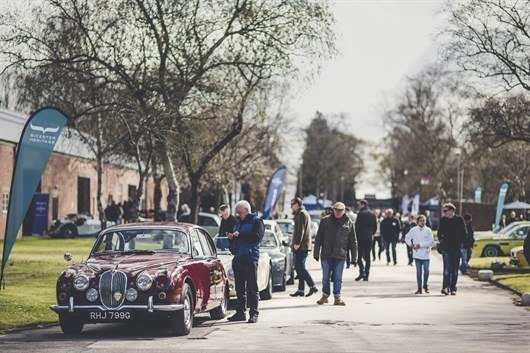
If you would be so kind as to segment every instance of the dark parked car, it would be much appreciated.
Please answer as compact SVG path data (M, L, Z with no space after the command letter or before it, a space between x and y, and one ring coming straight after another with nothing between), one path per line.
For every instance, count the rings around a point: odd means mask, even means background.
M264 236L260 244L260 251L268 253L271 258L273 279L273 289L279 291L285 291L287 282L294 279L292 277L294 272L287 260L292 254L288 247L284 246L276 234L271 230L265 230Z
M107 229L99 235L86 262L68 267L61 273L57 283L57 304L50 307L59 314L59 320L62 331L66 334L80 333L85 323L138 321L150 317L167 320L167 326L172 334L185 335L189 333L196 313L209 312L212 319L220 319L226 316L228 297L228 283L225 269L217 256L213 240L205 230L197 226L178 223L138 223L115 226ZM70 260L71 256L65 253L65 259Z
M91 215L81 214L68 214L63 220L55 220L52 224L48 233L53 238L72 238L80 236L96 236L101 230L101 220L94 220ZM107 226L113 226L115 222L107 221Z

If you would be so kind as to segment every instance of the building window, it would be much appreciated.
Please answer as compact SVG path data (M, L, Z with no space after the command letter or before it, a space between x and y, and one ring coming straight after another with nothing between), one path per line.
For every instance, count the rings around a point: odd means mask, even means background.
M9 202L9 192L3 192L2 195L2 211L3 213L7 213Z

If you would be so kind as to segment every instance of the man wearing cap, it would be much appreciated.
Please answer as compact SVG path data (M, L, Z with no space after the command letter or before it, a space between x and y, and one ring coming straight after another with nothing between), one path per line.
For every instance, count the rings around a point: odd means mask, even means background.
M337 202L333 207L333 213L322 218L315 240L314 257L317 262L320 257L323 272L322 287L323 296L316 303L320 305L330 302L328 300L330 293L330 281L333 280L333 285L334 305L339 305L344 306L345 304L341 297L342 275L348 253L350 251L352 264L356 265L357 261L357 239L353 223L345 214L345 205L341 202Z

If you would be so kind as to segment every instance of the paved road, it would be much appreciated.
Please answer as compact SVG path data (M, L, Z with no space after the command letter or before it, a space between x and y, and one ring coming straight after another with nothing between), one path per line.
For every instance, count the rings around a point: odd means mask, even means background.
M386 261L376 261L369 282L354 282L357 269L346 270L343 292L347 307L316 306L317 295L310 298L290 298L287 294L295 290L294 286L289 286L287 292L275 294L273 300L260 302L260 322L256 324L218 322L202 318L188 337L172 337L157 327L114 325L88 325L82 334L74 337L63 336L58 327L25 331L0 336L0 352L111 352L214 351L325 352L492 352L527 352L530 345L530 310L513 305L514 295L490 285L473 281L468 277L461 277L458 295L446 297L440 294L442 260L436 257L431 260L431 295L413 295L415 288L415 269L407 266L404 246L400 246L398 266L386 266ZM313 276L320 281L319 265L312 260L309 264Z

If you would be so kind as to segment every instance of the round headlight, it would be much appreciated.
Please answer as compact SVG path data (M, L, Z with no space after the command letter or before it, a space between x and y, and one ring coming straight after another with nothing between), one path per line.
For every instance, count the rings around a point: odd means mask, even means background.
M145 291L149 289L152 285L153 284L153 280L151 276L145 273L138 275L136 282L137 286L140 290Z
M74 279L74 283L73 284L75 289L82 291L88 288L89 283L89 279L86 275L82 274L78 274Z
M93 302L97 300L98 298L98 292L96 289L92 288L86 292L86 299L91 302Z
M126 292L126 299L130 302L132 302L136 300L138 295L138 292L133 288L129 288Z
M227 277L231 280L234 280L235 279L234 272L232 268L230 268L227 273Z

